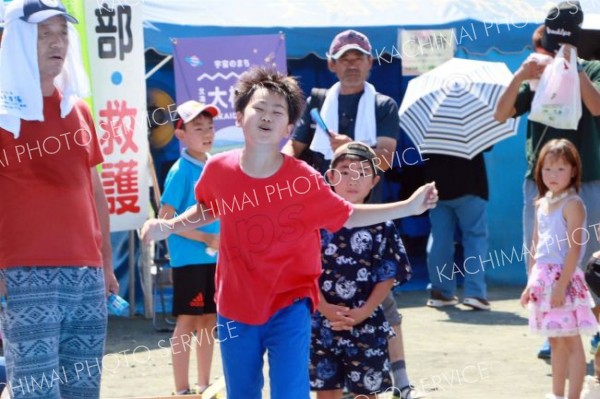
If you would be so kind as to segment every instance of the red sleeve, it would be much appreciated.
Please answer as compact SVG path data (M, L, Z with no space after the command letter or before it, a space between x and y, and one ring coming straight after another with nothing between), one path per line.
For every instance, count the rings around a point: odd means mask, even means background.
M326 182L322 176L316 172L310 177L318 182L317 188L311 197L306 203L309 207L309 213L310 219L314 224L314 228L319 229L323 228L329 231L334 232L342 228L352 213L353 207L351 203L345 200L336 194Z

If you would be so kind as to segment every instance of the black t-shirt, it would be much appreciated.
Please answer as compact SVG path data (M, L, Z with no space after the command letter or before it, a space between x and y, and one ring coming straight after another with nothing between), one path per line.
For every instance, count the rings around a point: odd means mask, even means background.
M483 153L480 153L471 160L461 158L452 156L433 154L424 154L424 160L425 176L426 182L435 181L440 200L451 200L469 194L481 197L482 199L487 200L489 196L488 185L485 163Z

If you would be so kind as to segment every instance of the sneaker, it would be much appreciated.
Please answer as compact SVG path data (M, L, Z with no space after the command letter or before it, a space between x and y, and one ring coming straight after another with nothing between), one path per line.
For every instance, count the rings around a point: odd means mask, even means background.
M551 359L551 349L550 344L548 340L546 340L543 345L538 352L537 358L541 359Z
M469 298L465 298L463 301L463 304L472 308L475 310L491 310L491 306L489 302L485 299L473 297Z
M424 398L425 394L415 389L415 388L412 384L401 389L399 393L397 388L394 388L394 393L392 397L392 399L415 399Z
M188 395L198 395L199 393L194 389L187 389L187 390L181 393L173 392L172 394L173 396Z
M595 355L598 348L598 346L600 342L600 333L597 333L592 337L591 342L591 346L590 353L593 355Z
M428 300L426 305L430 307L437 308L449 306L454 306L458 304L458 297L454 296L450 298L445 297L438 291L432 290L430 295L430 299Z

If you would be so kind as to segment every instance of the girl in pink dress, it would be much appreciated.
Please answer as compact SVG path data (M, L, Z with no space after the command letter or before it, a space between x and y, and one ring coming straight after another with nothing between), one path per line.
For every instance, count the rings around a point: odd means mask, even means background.
M591 238L586 230L586 210L578 193L580 184L581 164L578 152L572 143L565 139L554 139L545 144L541 151L535 170L535 178L539 193L536 203L536 216L532 249L529 265L528 283L521 297L521 303L530 308L529 325L531 331L550 338L553 394L547 396L548 399L564 399L566 379L569 375L568 399L579 399L586 370L585 356L580 334L593 335L598 331L597 322L591 310L594 304L585 282L583 272L579 267L585 251L585 243Z

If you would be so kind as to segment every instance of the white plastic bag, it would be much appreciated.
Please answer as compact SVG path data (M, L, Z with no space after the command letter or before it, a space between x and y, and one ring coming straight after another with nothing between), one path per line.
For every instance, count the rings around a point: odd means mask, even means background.
M557 129L576 130L582 114L582 109L579 76L577 72L577 54L573 48L568 63L564 56L564 46L562 46L557 53L552 63L546 67L541 77L533 99L528 119Z

